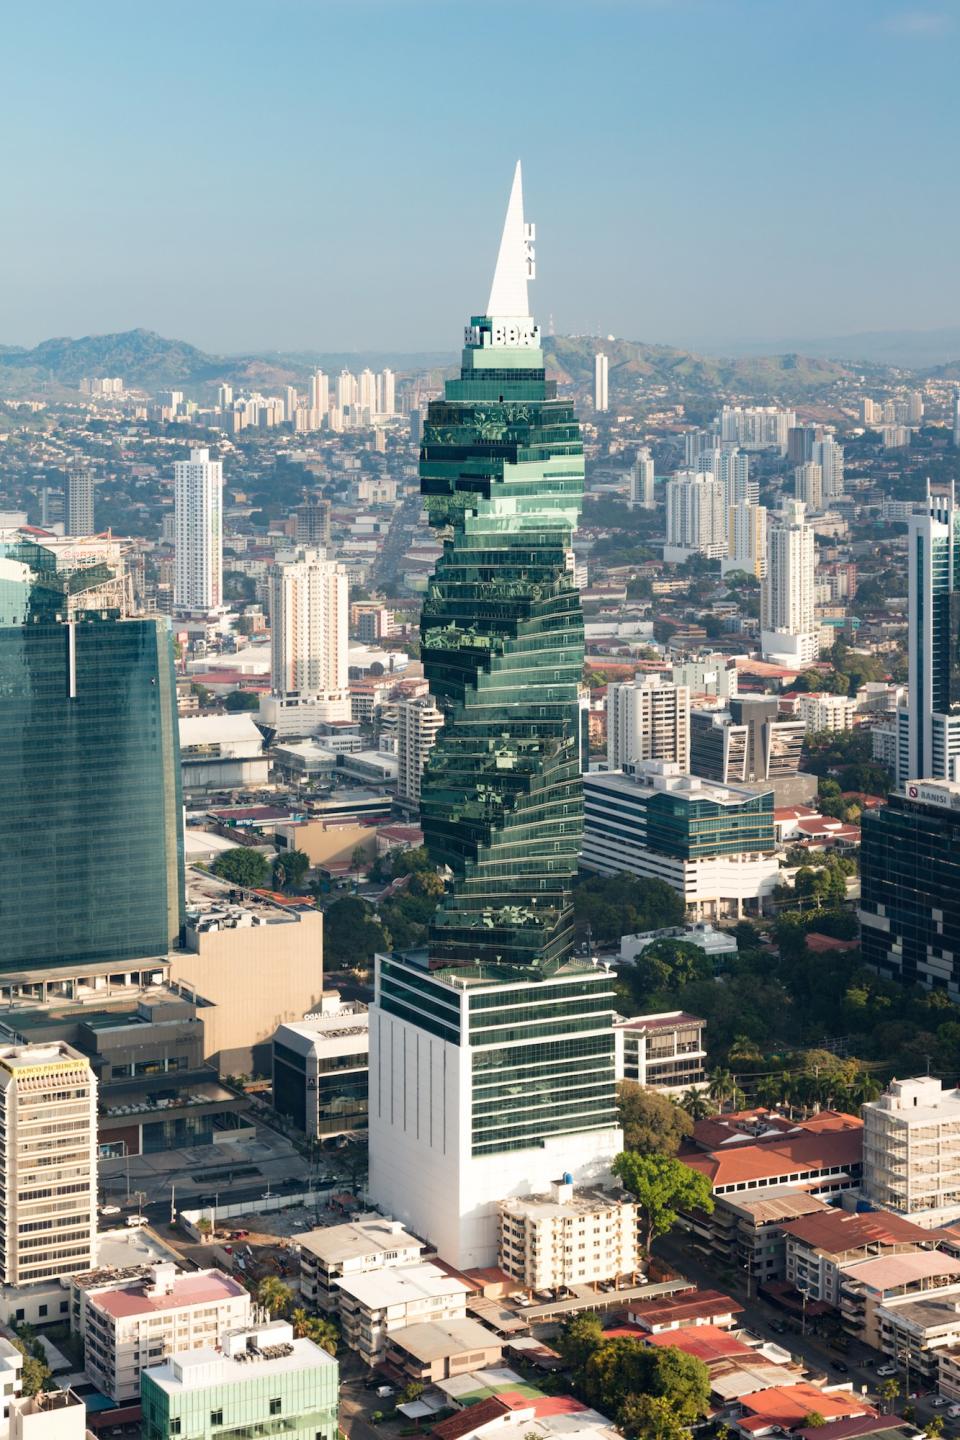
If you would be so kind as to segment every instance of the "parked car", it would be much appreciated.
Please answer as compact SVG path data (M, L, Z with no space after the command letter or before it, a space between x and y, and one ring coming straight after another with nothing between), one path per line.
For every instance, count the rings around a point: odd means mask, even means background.
M848 1365L842 1361L836 1360L831 1362L831 1368L837 1372L842 1373L848 1373L849 1369Z
M887 1364L877 1367L876 1373L878 1377L885 1378L892 1377L897 1374L897 1367L893 1364Z

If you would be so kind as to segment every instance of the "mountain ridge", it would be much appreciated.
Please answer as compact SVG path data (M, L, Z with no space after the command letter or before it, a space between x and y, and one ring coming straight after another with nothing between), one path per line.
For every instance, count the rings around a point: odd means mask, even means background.
M183 340L169 339L143 327L128 331L80 337L52 337L31 348L0 346L0 389L7 393L52 385L75 388L84 376L120 374L131 387L152 389L223 382L258 388L303 383L318 364L334 371L344 364L356 367L369 363L414 372L454 368L457 358L450 352L341 351L257 352L215 356ZM643 382L668 385L681 393L704 394L727 389L789 399L815 392L852 373L836 362L796 353L740 357L703 356L681 348L629 340L552 336L544 342L550 374L583 390L592 388L594 357L599 349L609 355L612 390L627 399Z

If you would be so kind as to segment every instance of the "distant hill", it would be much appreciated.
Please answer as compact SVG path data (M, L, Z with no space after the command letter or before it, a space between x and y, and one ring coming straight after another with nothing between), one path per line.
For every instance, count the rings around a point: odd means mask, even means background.
M84 376L121 376L129 386L151 391L179 385L197 386L221 381L261 388L305 381L308 374L318 366L334 373L344 366L424 370L451 363L452 355L429 352L423 354L302 352L224 356L209 354L184 341L168 339L146 329L78 338L53 338L31 348L0 345L0 393L21 394L45 384L75 389Z
M792 354L757 357L727 358L702 356L676 348L617 339L605 340L592 337L550 337L545 341L548 369L580 388L592 387L595 355L601 350L609 357L611 394L629 393L634 380L664 384L690 394L707 394L719 391L740 391L762 398L790 399L813 393L852 373L849 369L832 361Z
M310 371L319 366L333 374L344 366L354 369L391 367L401 372L453 369L457 357L444 352L276 352L227 356L211 355L184 341L164 338L151 330L139 329L116 334L47 340L33 348L0 346L0 395L18 395L46 386L75 389L84 376L121 376L129 386L151 391L178 386L200 387L221 381L266 390L288 383L303 386ZM591 337L551 337L544 341L550 372L581 390L592 387L594 358L599 348L609 355L611 394L626 401L637 381L653 382L690 396L736 391L762 398L789 400L811 395L851 372L834 361L795 354L727 358L699 355L677 348L625 340L606 341Z
M767 355L772 351L795 351L805 355L836 360L856 366L920 370L960 363L960 327L944 327L930 330L894 330L863 332L840 336L811 338L790 338L762 341L724 341L697 347L706 353L738 356Z

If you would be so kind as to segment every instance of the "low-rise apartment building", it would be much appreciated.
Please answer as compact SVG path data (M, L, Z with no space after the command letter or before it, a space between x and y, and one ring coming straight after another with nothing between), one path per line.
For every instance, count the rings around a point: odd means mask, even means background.
M840 1305L841 1269L853 1261L881 1255L893 1255L934 1244L928 1232L898 1216L876 1212L864 1213L830 1209L826 1212L795 1219L784 1226L786 1249L786 1279L810 1300L822 1301L836 1308Z
M313 1307L326 1313L336 1313L339 1302L339 1285L342 1280L390 1268L415 1265L420 1261L424 1248L423 1243L408 1233L400 1223L378 1214L360 1216L344 1224L301 1233L293 1237L300 1248L301 1294Z
M701 1247L717 1261L726 1266L733 1257L738 1267L745 1272L754 1287L786 1277L786 1244L784 1226L801 1217L829 1211L828 1202L800 1190L788 1189L774 1190L755 1196L728 1194L717 1197L709 1233L709 1243Z
M876 1308L876 1324L879 1335L879 1346L883 1352L917 1379L931 1381L938 1375L940 1353L960 1345L960 1283L950 1287L915 1297L911 1295L887 1302Z
M339 1285L339 1315L344 1340L372 1368L386 1357L390 1333L413 1324L464 1318L469 1287L434 1264L422 1263L341 1278Z
M635 1274L640 1265L636 1206L630 1199L596 1189L576 1190L571 1179L555 1182L549 1195L509 1198L499 1205L499 1266L522 1286L535 1291L549 1291L581 1284L596 1284Z
M387 1360L411 1382L428 1385L458 1375L500 1364L503 1342L500 1337L479 1322L469 1318L413 1324L391 1332L388 1339Z
M251 1295L237 1280L217 1269L183 1273L172 1264L157 1264L148 1278L87 1294L84 1315L85 1367L92 1382L119 1405L139 1398L141 1372L172 1354L214 1346L223 1331L251 1325L253 1314Z
M931 1291L940 1290L960 1284L960 1261L935 1248L910 1251L864 1259L842 1266L840 1274L840 1307L843 1324L847 1332L874 1348L881 1348L881 1334L877 1313L880 1307L894 1303L904 1297L916 1297Z

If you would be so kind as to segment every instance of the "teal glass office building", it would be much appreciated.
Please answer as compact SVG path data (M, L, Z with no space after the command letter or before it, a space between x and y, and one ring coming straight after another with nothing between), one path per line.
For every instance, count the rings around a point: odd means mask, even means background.
M181 1353L142 1373L142 1440L268 1440L274 1436L289 1440L338 1440L339 1367L335 1359L306 1339L293 1340L291 1326L275 1322L242 1335L226 1334L221 1351L205 1349Z
M58 576L55 557L40 544L10 539L0 542L0 860L4 881L0 891L0 976L43 968L164 955L178 939L183 921L183 867L177 714L171 635L166 619L125 619L76 604L83 579Z

